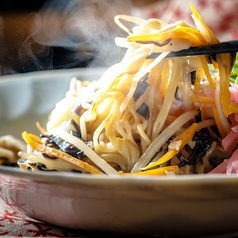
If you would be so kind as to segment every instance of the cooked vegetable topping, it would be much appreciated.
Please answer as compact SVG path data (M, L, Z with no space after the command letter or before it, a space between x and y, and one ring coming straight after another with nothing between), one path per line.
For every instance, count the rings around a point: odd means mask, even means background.
M66 153L74 157L79 159L83 159L84 158L84 154L83 151L79 150L77 147L73 146L69 143L56 136L52 135L49 135L49 139L48 143L51 144L56 145L59 149L65 153Z
M145 103L143 103L136 112L142 116L147 120L148 120L150 115L149 108Z
M193 140L197 142L196 143L193 149L191 154L186 158L182 158L182 162L177 166L181 167L185 165L192 165L196 164L200 161L202 160L202 159L210 148L211 146L211 145L215 139L210 138L210 137L205 135L204 133L200 131L196 131L196 132L194 135Z
M133 96L136 101L141 95L143 95L143 94L149 85L146 81L148 78L149 73L146 73L141 79L138 83L138 84Z
M80 160L76 159L73 157L61 151L54 148L48 147L41 144L36 141L32 138L32 135L30 135L26 132L23 132L22 137L23 135L23 138L26 142L28 144L34 149L41 152L45 153L58 158L75 165L93 174L102 174L101 172L92 166Z
M151 164L141 170L146 170L153 167L160 165L168 161L169 160L179 152L193 137L196 131L200 129L198 124L197 123L193 123L190 127L177 138L170 143L170 145L172 144L176 146L174 148L171 146L171 149L162 157L156 162Z

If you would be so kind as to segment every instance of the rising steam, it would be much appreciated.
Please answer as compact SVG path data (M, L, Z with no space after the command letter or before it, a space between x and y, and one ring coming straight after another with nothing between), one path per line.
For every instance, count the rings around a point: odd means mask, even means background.
M83 67L87 66L94 67L106 67L119 61L124 54L124 50L117 47L114 42L115 36L124 36L122 30L118 28L113 19L116 14L130 14L130 3L127 1L109 0L88 1L70 0L48 0L39 12L31 16L33 20L27 37L24 39L19 49L19 59L22 66L22 71L39 70L45 70L63 68Z

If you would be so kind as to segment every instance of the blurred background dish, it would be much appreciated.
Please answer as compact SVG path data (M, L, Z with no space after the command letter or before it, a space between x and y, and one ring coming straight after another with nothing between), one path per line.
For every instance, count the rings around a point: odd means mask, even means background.
M43 70L64 69L72 68L109 66L119 61L123 56L126 50L117 48L114 42L115 37L119 35L126 36L121 29L117 27L113 20L115 15L119 14L129 14L131 9L128 1L85 1L71 0L67 1L57 0L40 0L27 2L14 0L0 2L0 46L1 50L0 55L1 75L27 72Z
M24 74L15 74L2 76L0 82L0 136L7 135L12 135L18 138L21 138L21 133L25 130L38 134L40 134L35 124L37 120L45 127L49 114L54 108L57 102L64 98L66 92L69 88L69 84L72 77L76 77L82 80L86 80L90 81L97 80L105 70L104 68L98 68L90 69L81 68L77 69L57 70L48 71L32 72Z
M93 0L37 0L33 1L5 0L0 2L0 75L46 70L88 67L107 67L121 60L126 50L116 46L114 40L116 36L126 37L127 36L114 22L114 16L118 14L128 14L141 17L146 19L153 18L158 18L169 23L178 20L184 21L193 24L189 2L181 0L123 0L119 1ZM236 12L238 5L238 1L230 0L191 0L198 12L202 15L203 19L221 41L236 39L238 35L237 25L238 19Z

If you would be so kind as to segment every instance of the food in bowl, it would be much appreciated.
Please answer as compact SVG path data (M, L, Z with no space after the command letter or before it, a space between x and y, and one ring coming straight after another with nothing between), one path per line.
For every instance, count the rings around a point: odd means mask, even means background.
M36 171L61 171L118 176L129 175L168 175L214 173L236 173L237 152L236 148L238 119L237 85L230 82L234 54L223 54L180 57L169 57L169 53L192 47L220 43L191 4L195 26L180 22L168 24L156 19L146 20L130 16L120 15L115 17L115 22L129 34L127 39L116 38L116 42L119 46L129 48L121 62L109 68L98 81L90 82L82 82L76 78L72 79L69 90L64 99L57 103L45 128L38 124L41 135L37 136L24 131L22 135L27 144L27 151L18 152L21 159L17 161L21 169ZM131 31L120 21L125 20L137 24ZM154 52L162 52L156 59L148 58Z

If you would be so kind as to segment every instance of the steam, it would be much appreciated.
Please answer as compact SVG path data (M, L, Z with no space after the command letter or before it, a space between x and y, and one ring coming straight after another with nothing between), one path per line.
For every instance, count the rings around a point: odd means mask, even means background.
M23 71L36 70L45 70L61 68L83 67L87 66L94 67L107 67L121 60L125 52L124 49L118 48L115 44L114 40L116 36L125 36L123 31L114 23L114 16L120 14L130 14L131 7L129 1L123 0L97 0L81 0L48 0L39 12L31 15L33 20L28 34L22 43L19 49L19 58Z

